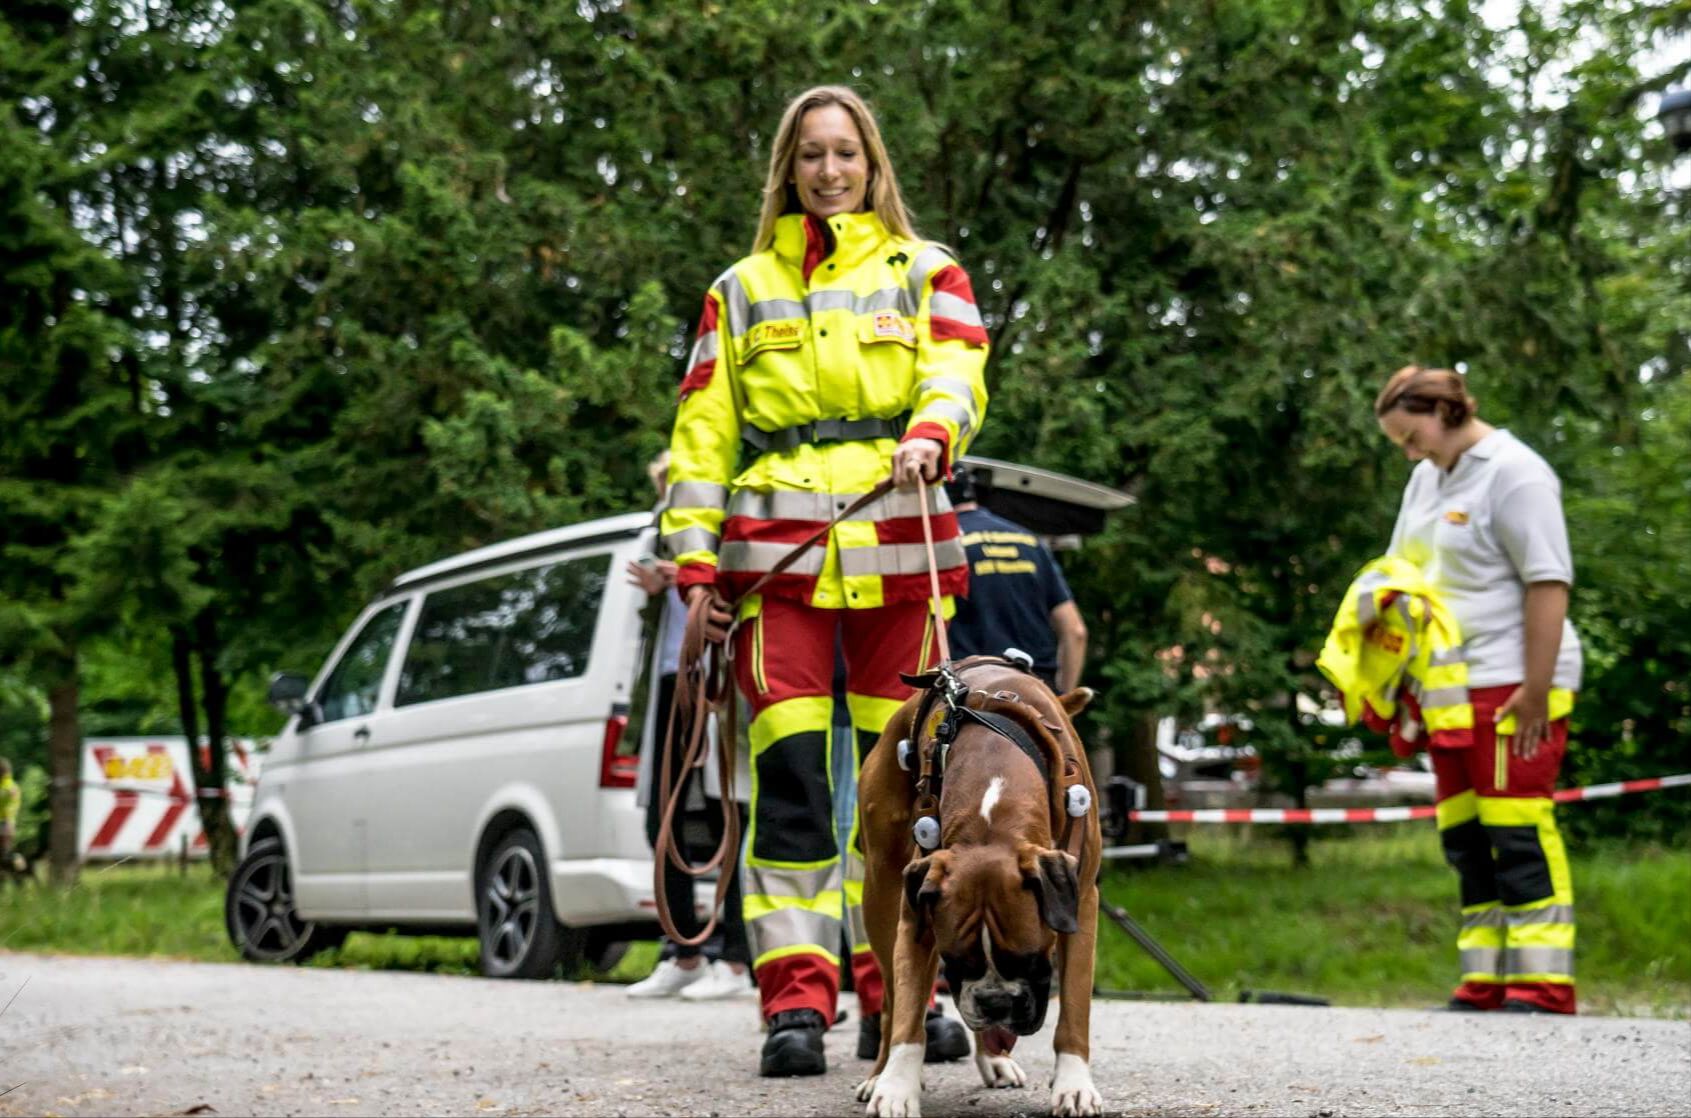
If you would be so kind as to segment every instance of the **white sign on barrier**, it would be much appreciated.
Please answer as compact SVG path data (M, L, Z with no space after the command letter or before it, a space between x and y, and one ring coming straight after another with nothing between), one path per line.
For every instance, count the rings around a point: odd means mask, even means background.
M170 857L179 854L185 836L191 857L205 857L207 846L198 809L187 742L183 737L121 737L84 740L78 830L78 855L85 860ZM232 821L237 830L243 827L250 812L259 766L253 741L245 739L229 739L227 794Z

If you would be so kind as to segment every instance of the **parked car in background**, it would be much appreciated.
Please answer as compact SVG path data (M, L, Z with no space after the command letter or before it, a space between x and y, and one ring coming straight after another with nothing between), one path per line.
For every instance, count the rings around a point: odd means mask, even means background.
M293 714L268 751L226 901L227 933L246 959L298 961L364 928L478 934L483 972L496 977L544 977L563 964L600 960L631 936L655 936L651 859L635 797L636 756L629 721L645 698L642 610L647 598L621 575L626 563L651 551L655 531L650 513L635 513L525 536L404 573L353 622L313 679L283 674L272 683L271 700Z
M1157 743L1165 800L1170 808L1239 808L1257 806L1285 806L1290 797L1280 796L1271 804L1262 787L1262 758L1249 741L1252 724L1249 717L1211 713L1192 725L1182 727L1173 717L1160 720ZM1425 753L1393 765L1366 764L1362 740L1344 733L1342 715L1323 710L1314 717L1332 727L1336 736L1328 755L1341 761L1353 761L1345 771L1305 790L1308 806L1364 806L1434 802L1432 763Z

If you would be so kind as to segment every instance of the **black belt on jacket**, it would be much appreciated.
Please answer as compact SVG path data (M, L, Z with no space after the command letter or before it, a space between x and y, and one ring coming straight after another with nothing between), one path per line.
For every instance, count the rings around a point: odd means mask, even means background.
M803 445L902 437L908 427L909 413L889 419L824 419L767 432L750 425L742 429L742 440L758 454L774 451L787 451Z

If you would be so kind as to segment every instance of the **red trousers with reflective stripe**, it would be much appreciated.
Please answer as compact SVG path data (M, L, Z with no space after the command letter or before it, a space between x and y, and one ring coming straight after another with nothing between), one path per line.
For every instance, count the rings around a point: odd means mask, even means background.
M899 602L874 609L818 609L788 598L764 597L759 613L741 621L734 639L734 678L750 706L754 772L750 829L744 865L747 927L764 1016L809 1007L834 1020L839 987L838 952L842 920L851 931L853 980L862 1013L879 1013L883 998L883 979L862 935L860 906L849 902L861 888L862 866L849 850L843 867L835 838L827 738L831 719L836 636L844 655L847 693L859 749L873 743L893 710L913 692L899 677L938 662L929 600ZM846 899L832 922L823 921L806 903L837 889ZM832 942L804 943L805 929L815 929Z
M1563 718L1550 723L1547 737L1530 760L1516 756L1505 742L1500 749L1495 727L1496 712L1516 689L1516 684L1472 689L1469 696L1474 708L1474 744L1461 747L1435 747L1429 751L1435 774L1435 797L1440 803L1468 791L1481 798L1551 799L1567 747L1568 721ZM1484 982L1462 981L1452 997L1483 1009L1498 1009L1505 1000L1527 1002L1558 1013L1576 1013L1576 987L1570 983L1530 982ZM1474 838L1487 847L1450 860L1466 878L1498 872L1488 843L1477 833ZM1484 882L1463 881L1463 891L1486 887ZM1452 839L1445 837L1447 857L1451 856ZM1492 884L1491 895L1497 897L1501 891Z

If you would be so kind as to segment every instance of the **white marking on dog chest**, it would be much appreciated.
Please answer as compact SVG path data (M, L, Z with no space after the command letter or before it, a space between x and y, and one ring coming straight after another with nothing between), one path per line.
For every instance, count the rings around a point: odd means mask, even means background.
M984 820L990 824L992 811L1001 797L1005 782L1003 776L995 776L991 781L982 801L980 812Z

